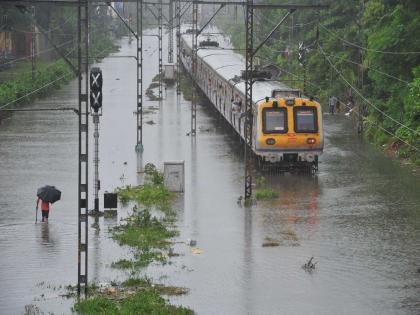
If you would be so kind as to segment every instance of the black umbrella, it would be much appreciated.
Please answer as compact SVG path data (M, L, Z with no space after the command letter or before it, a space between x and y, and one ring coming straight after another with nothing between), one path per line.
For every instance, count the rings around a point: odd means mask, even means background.
M60 191L53 186L45 185L47 186L42 187L37 190L37 196L41 199L47 202L52 203L56 202L56 201L60 200L61 196L61 191Z

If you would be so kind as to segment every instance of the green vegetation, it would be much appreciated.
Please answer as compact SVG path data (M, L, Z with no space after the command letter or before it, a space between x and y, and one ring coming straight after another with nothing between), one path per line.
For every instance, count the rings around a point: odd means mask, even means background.
M255 197L257 201L266 200L270 200L278 198L279 194L275 191L271 189L267 189L260 189L256 190Z
M11 68L0 71L0 106L8 104L8 108L29 102L38 97L42 97L71 80L75 76L73 72L63 59L59 58L57 54L50 48L39 49L37 57L35 79L32 78L31 63L29 57L21 58L15 62L11 63ZM77 13L75 9L40 4L37 8L36 17L39 27L45 30L52 30L50 35L54 44L58 46L61 52L77 67L76 45L69 40L77 35ZM89 54L91 58L90 63L100 60L111 52L118 50L109 33L104 31L106 25L112 24L112 18L106 14L101 15L96 9L91 12L90 31L90 41ZM24 33L30 30L30 20L13 7L0 7L0 15L8 17L4 26L5 30L13 33L15 38L15 45L21 45L24 41Z
M14 79L0 84L0 105L4 105L17 99L20 99L18 103L24 103L31 100L36 96L44 96L51 90L56 88L64 83L68 82L73 76L65 62L60 60L49 65L43 65L39 67L34 81L32 78L31 72L22 72L15 75ZM37 89L38 89L55 80L58 80L34 94L25 97L25 95Z
M85 300L75 305L74 310L81 314L87 314L91 315L100 314L119 314L123 315L140 314L150 315L167 314L177 314L181 315L194 314L192 310L182 307L168 304L166 300L162 298L158 290L150 287L146 287L141 291L131 295L118 299L110 298L107 296L99 295Z
M330 5L328 10L297 10L275 33L271 40L258 53L257 58L260 64L274 63L282 70L279 79L294 87L303 88L303 68L297 60L299 42L303 42L307 48L305 55L307 78L307 95L312 95L326 105L328 95L336 95L342 100L341 111L348 111L344 104L348 103L351 93L356 106L354 112L356 122L359 104L365 116L363 120L365 135L368 139L403 158L409 157L416 164L420 163L420 152L415 150L412 146L420 148L420 50L420 2L416 0L395 1L391 0L374 0L364 1L365 5L361 7L362 1L326 0L321 3ZM262 41L284 14L281 9L255 13L255 45ZM232 23L232 13L218 19L219 23L231 37L233 45L238 48L245 48L243 20L242 12L238 11L237 24ZM307 0L295 0L296 4L308 4ZM279 3L275 0L267 0L263 3ZM357 88L363 98L352 87ZM363 79L358 73L363 73Z
M277 192L272 189L267 187L267 185L266 178L262 176L256 178L256 186L257 188L255 192L255 199L258 201L268 200L272 200L278 198L279 196L278 192Z
M130 270L131 277L119 284L114 283L110 286L91 289L87 299L75 304L74 310L80 314L193 314L192 310L182 307L171 305L161 295L180 295L185 294L189 291L184 288L168 286L153 283L149 278L138 278L133 276L143 268L152 263L166 263L169 257L173 256L170 239L179 233L173 228L174 218L174 213L170 206L171 194L163 185L163 174L157 170L153 164L148 164L144 167L147 178L147 182L144 186L119 188L117 192L121 201L134 203L133 213L125 220L125 224L115 227L111 230L112 236L120 245L130 247L133 252L133 259L122 259L112 263L113 268Z

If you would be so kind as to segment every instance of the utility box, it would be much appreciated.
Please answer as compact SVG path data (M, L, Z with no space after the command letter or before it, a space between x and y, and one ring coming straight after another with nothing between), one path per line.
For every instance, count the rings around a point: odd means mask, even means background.
M104 195L104 216L107 217L113 217L117 215L118 199L118 195L115 193L109 193L105 192Z
M165 77L163 78L170 80L175 80L176 66L174 63L164 64L164 71Z
M170 191L175 192L184 192L185 180L185 172L184 161L169 161L164 163L164 184L166 188Z

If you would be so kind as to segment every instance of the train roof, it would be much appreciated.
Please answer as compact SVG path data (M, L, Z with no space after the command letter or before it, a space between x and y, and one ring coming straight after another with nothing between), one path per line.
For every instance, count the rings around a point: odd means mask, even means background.
M217 72L219 76L228 81L241 76L241 71L245 70L245 58L234 51L230 50L232 46L228 38L221 34L217 28L211 28L209 33L200 34L197 40L198 44L203 41L209 38L213 41L217 41L219 43L219 47L211 47L199 48L197 52L199 58L203 60L213 69ZM260 81L256 81L253 86L253 100L255 104L266 97L271 97L274 90L289 91L296 91L296 89L289 87L281 82L273 80L264 80ZM190 49L192 48L192 34L183 34L182 37ZM245 95L245 84L244 79L235 84L236 89Z

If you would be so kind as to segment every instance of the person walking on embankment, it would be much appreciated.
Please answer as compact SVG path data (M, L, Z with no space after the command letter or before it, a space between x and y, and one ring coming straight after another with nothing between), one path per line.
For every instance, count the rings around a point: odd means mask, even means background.
M38 198L36 202L36 210L38 210L39 204L41 202L42 221L43 222L48 222L49 213L50 207L49 202L45 201L40 198Z

